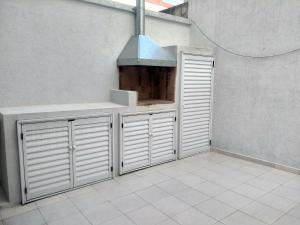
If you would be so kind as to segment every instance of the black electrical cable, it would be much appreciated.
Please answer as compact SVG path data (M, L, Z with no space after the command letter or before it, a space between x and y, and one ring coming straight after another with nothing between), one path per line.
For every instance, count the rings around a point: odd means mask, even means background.
M247 58L269 58L281 56L291 54L296 52L300 50L300 48L299 48L285 52L271 55L258 56L250 55L245 55L238 53L237 53L222 46L216 42L205 33L200 27L197 23L192 20L191 19L192 24L194 24L199 31L205 38L211 42L216 46L224 51L236 56Z

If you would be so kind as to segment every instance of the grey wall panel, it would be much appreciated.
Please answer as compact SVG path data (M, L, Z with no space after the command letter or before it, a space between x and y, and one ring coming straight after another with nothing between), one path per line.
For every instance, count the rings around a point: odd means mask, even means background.
M212 47L216 49L216 58L212 142L213 147L227 151L300 169L300 143L299 139L300 127L300 75L300 52L272 58L243 58L228 53L210 43L193 25L191 31L191 44L206 47ZM300 38L300 1L294 0L279 1L267 0L240 1L232 0L225 1L209 0L189 0L190 7L189 15L201 28L211 38L224 47L240 54L255 55L271 55L289 51L293 49L299 48Z
M0 0L0 107L45 104L53 104L98 102L109 101L110 89L118 89L118 70L116 64L117 57L129 39L134 33L134 16L132 12L111 8L76 0ZM146 17L146 33L163 46L170 45L189 45L189 25L152 17Z

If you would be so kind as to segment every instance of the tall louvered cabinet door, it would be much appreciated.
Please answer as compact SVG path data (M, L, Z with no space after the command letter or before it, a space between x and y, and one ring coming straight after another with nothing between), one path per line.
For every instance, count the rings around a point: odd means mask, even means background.
M150 165L150 135L149 137L150 131L150 126L149 121L150 117L147 113L147 115L132 115L120 116L121 127L120 130L120 148L121 152L120 157L121 162L120 169L121 174L139 169Z
M102 117L82 119L77 119L72 122L72 131L73 147L72 145L73 153L74 181L74 187L110 178L112 174L111 169L112 162L111 157L112 152L111 149L111 117L107 116Z
M175 145L176 137L176 116L175 112L167 112L161 113L153 114L151 118L151 134L150 132L151 140L151 165L153 165L169 161L176 159L176 149Z
M68 121L58 121L54 122L49 122L26 124L22 125L21 138L22 152L20 156L22 162L21 166L23 175L24 175L22 187L24 188L23 193L25 193L25 198L23 195L23 202L29 201L33 199L71 188L73 184L72 177L72 153L70 149L71 141L71 129Z
M180 118L180 158L186 157L200 152L210 150L210 135L211 119L212 97L213 66L214 64L213 57L193 54L183 54L182 59L181 101Z

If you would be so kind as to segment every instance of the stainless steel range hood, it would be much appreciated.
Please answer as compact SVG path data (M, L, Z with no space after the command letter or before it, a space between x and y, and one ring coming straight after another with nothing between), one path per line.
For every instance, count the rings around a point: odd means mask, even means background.
M176 57L173 52L165 48L161 47L154 41L150 37L145 35L145 0L136 0L136 19L135 26L136 34L130 38L125 47L122 51L118 58L117 62L118 66L147 66L170 67L176 67Z

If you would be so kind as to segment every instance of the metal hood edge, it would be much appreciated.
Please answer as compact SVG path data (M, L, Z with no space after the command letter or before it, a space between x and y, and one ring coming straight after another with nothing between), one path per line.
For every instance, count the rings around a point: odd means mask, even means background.
M177 63L176 55L168 49L162 47L150 38L149 36L145 35L145 4L144 0L136 0L136 13L135 26L136 34L130 38L126 45L120 54L117 61L117 66L147 66L170 67L176 67Z

